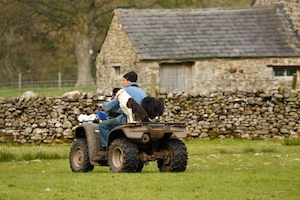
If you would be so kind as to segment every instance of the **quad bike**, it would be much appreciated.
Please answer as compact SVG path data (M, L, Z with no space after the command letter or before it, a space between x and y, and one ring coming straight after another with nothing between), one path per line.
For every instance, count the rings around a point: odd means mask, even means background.
M163 123L155 122L133 123L117 126L110 132L106 148L101 147L100 137L99 124L86 122L78 126L75 130L75 137L76 139L71 148L70 153L70 166L73 172L88 172L93 170L95 166L108 166L112 172L141 172L145 164L147 164L151 161L156 161L160 172L182 172L186 170L188 155L186 147L184 143L179 139L187 136L185 123Z

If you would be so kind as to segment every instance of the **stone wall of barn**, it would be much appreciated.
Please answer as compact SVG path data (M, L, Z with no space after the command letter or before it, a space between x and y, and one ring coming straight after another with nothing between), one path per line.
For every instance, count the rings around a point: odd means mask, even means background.
M254 5L269 5L273 4L282 3L284 4L284 8L289 15L292 20L296 31L297 29L299 34L300 26L300 0L256 0L254 3Z
M274 77L273 68L267 65L273 65L277 66L284 65L292 66L293 65L300 66L300 58L254 58L252 59L242 58L239 59L207 59L200 61L196 62L193 69L194 73L194 87L197 92L202 93L218 91L234 91L238 90L247 91L252 91L264 89L265 90L270 90L274 87L283 86L291 88L292 84L293 77L280 78ZM300 88L300 78L298 73L297 83L297 87Z
M133 69L137 71L135 68L137 60L131 44L120 23L117 17L115 16L113 17L104 42L96 59L97 74L97 85L100 91L109 94L113 87L120 87L122 76L129 71ZM121 71L115 71L119 65Z
M254 91L262 89L266 90L270 90L274 87L283 86L291 88L293 77L279 77L281 78L274 77L273 68L266 66L271 65L293 65L300 66L300 58L256 58L254 59L205 59L200 61L196 61L193 67L193 88L199 93L209 93L217 91L234 91L239 90L250 91ZM159 88L159 64L155 62L141 62L137 61L133 69L138 73L139 77L138 82L140 87L144 89L148 94L153 94L153 89L157 93L161 88ZM110 92L113 87L119 87L121 81L122 75L118 77L115 75L108 75L109 70L106 70L106 83L103 79L98 87L107 94ZM300 77L298 72L297 83L296 87L300 88ZM128 71L127 69L123 74Z
M123 75L131 70L136 71L139 76L138 80L139 86L145 89L150 94L153 90L158 91L159 81L158 76L159 70L159 66L157 62L140 62L137 58L132 46L119 20L116 15L119 13L115 13L117 14L113 17L104 42L96 59L97 73L97 86L100 92L106 95L109 95L113 87L120 87L120 85ZM120 65L120 70L119 75L116 71L115 66ZM153 73L155 76L153 79Z
M162 90L157 97L164 100L166 109L161 119L164 122L186 122L187 126L188 136L196 138L229 138L233 137L238 138L257 139L293 137L300 137L300 90L290 90L283 87L275 87L267 93L262 90L255 91L218 92L203 94L199 94L195 91L189 94L179 91L175 91L168 93ZM80 114L84 114L88 115L96 112L98 104L106 100L106 96L99 94L84 93L79 91L75 91L66 94L62 97L43 96L31 93L14 98L0 99L0 142L33 143L51 143L72 142L74 138L73 133L78 123L77 119Z

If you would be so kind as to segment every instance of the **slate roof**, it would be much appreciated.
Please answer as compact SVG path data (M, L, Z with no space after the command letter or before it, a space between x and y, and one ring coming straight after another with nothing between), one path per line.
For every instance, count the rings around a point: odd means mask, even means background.
M144 60L194 59L201 58L232 57L300 57L300 40L292 29L292 24L287 17L282 8L278 5L272 5L270 6L259 6L228 8L204 9L146 9L142 10L128 9L116 9L115 14L119 19L123 28L128 36L139 59Z

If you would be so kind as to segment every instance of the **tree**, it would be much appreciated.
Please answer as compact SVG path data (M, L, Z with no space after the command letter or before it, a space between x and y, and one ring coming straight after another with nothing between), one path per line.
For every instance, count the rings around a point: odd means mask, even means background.
M139 1L137 0L67 0L62 1L60 0L19 0L19 2L29 7L29 8L37 13L46 17L56 24L58 30L63 30L72 34L75 39L74 42L76 58L77 58L78 72L77 82L75 86L81 86L94 85L92 77L93 53L93 45L95 38L106 31L113 10L117 7L150 7L156 4L158 0Z
M38 14L46 17L55 23L57 30L62 30L71 34L74 38L75 53L77 58L78 72L77 82L75 86L90 86L95 84L93 81L91 68L93 63L92 57L93 53L93 43L98 35L106 30L106 26L105 20L109 19L110 15L116 4L113 0L66 0L62 1L58 0L19 0L19 2L27 6Z
M23 5L18 4L13 0L2 0L0 3L0 64L1 66L0 73L1 80L7 81L12 80L17 80L18 74L28 70L28 66L31 64L25 64L29 62L28 55L29 50L28 46L24 45L24 41L28 41L32 38L34 34L34 30L25 28L36 21L37 15L32 12L26 12Z

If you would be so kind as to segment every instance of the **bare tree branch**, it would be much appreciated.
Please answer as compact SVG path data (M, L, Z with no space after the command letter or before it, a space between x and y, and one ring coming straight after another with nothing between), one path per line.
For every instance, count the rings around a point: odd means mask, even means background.
M64 6L62 4L58 4L61 6L58 6L54 3L46 3L42 1L28 0L20 0L21 3L29 7L35 12L46 17L54 22L65 25L66 26L73 26L74 24L74 20L72 19L74 15L74 13L67 9L63 9ZM63 2L65 1L60 1Z

